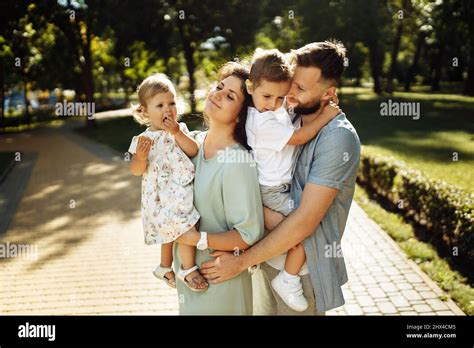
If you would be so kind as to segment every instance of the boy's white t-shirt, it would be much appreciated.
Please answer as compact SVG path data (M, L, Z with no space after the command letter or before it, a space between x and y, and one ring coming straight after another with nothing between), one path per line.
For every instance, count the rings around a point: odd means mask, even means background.
M290 115L283 106L274 111L259 112L255 107L248 107L246 126L246 131L248 143L253 151L253 156L257 166L259 181L260 185L271 186L277 186L291 183L292 176L296 161L297 145L286 145L296 129L299 128L299 121L296 126L292 124Z

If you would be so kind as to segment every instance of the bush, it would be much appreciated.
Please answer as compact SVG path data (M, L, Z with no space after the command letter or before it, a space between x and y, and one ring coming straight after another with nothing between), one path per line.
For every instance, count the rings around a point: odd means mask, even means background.
M436 240L440 241L446 252L453 254L453 248L457 247L458 255L462 260L462 264L474 264L474 194L470 194L441 180L436 180L426 177L422 172L407 167L404 163L391 157L381 156L375 153L364 149L361 156L361 165L357 181L362 185L368 187L379 195L398 207L399 210L427 229Z

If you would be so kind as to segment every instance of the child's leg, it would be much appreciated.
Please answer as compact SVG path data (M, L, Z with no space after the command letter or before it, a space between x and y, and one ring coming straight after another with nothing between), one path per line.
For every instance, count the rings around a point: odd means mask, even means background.
M285 303L289 307L295 311L302 312L308 308L309 304L307 300L304 296L301 280L299 273L305 261L305 252L302 244L299 244L288 251L285 263L285 269L278 274L272 281L272 286L275 291Z
M171 243L166 243L161 245L161 266L164 267L171 267L173 260L173 242L169 242Z
M157 278L163 280L170 286L174 288L176 287L175 280L175 275L172 269L169 271L165 271L170 268L171 268L173 260L173 254L172 256L173 246L173 242L169 242L171 243L166 243L161 245L161 260L160 265L156 267L153 273Z
M195 260L196 248L193 246L178 243L178 254L181 261L181 267L183 270L187 270L191 268L196 264ZM203 291L208 288L208 284L205 278L201 274L198 269L197 269L185 276L185 282L189 285L187 286L198 291Z
M178 243L178 254L181 261L182 267L182 268L186 270L194 266L195 264L195 258L196 248L193 246Z
M288 251L285 263L285 270L288 274L293 275L298 275L305 261L305 253L303 245L301 243L299 244Z

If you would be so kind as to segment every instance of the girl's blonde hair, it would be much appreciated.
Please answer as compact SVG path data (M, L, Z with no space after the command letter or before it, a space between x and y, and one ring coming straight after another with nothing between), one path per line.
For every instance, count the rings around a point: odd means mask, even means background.
M155 95L159 93L164 93L171 92L177 99L176 91L174 86L170 79L164 74L160 73L156 73L149 76L143 80L141 84L137 88L138 100L138 104L131 104L132 115L137 122L142 125L150 126L150 121L149 117L144 114L145 109L147 101Z

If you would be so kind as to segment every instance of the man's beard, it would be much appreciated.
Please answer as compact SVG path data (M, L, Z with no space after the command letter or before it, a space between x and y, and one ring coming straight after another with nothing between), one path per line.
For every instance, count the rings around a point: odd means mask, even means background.
M300 105L294 108L293 110L295 114L304 115L306 115L314 113L320 109L321 103L321 99L318 99L314 101L307 106L302 106Z

